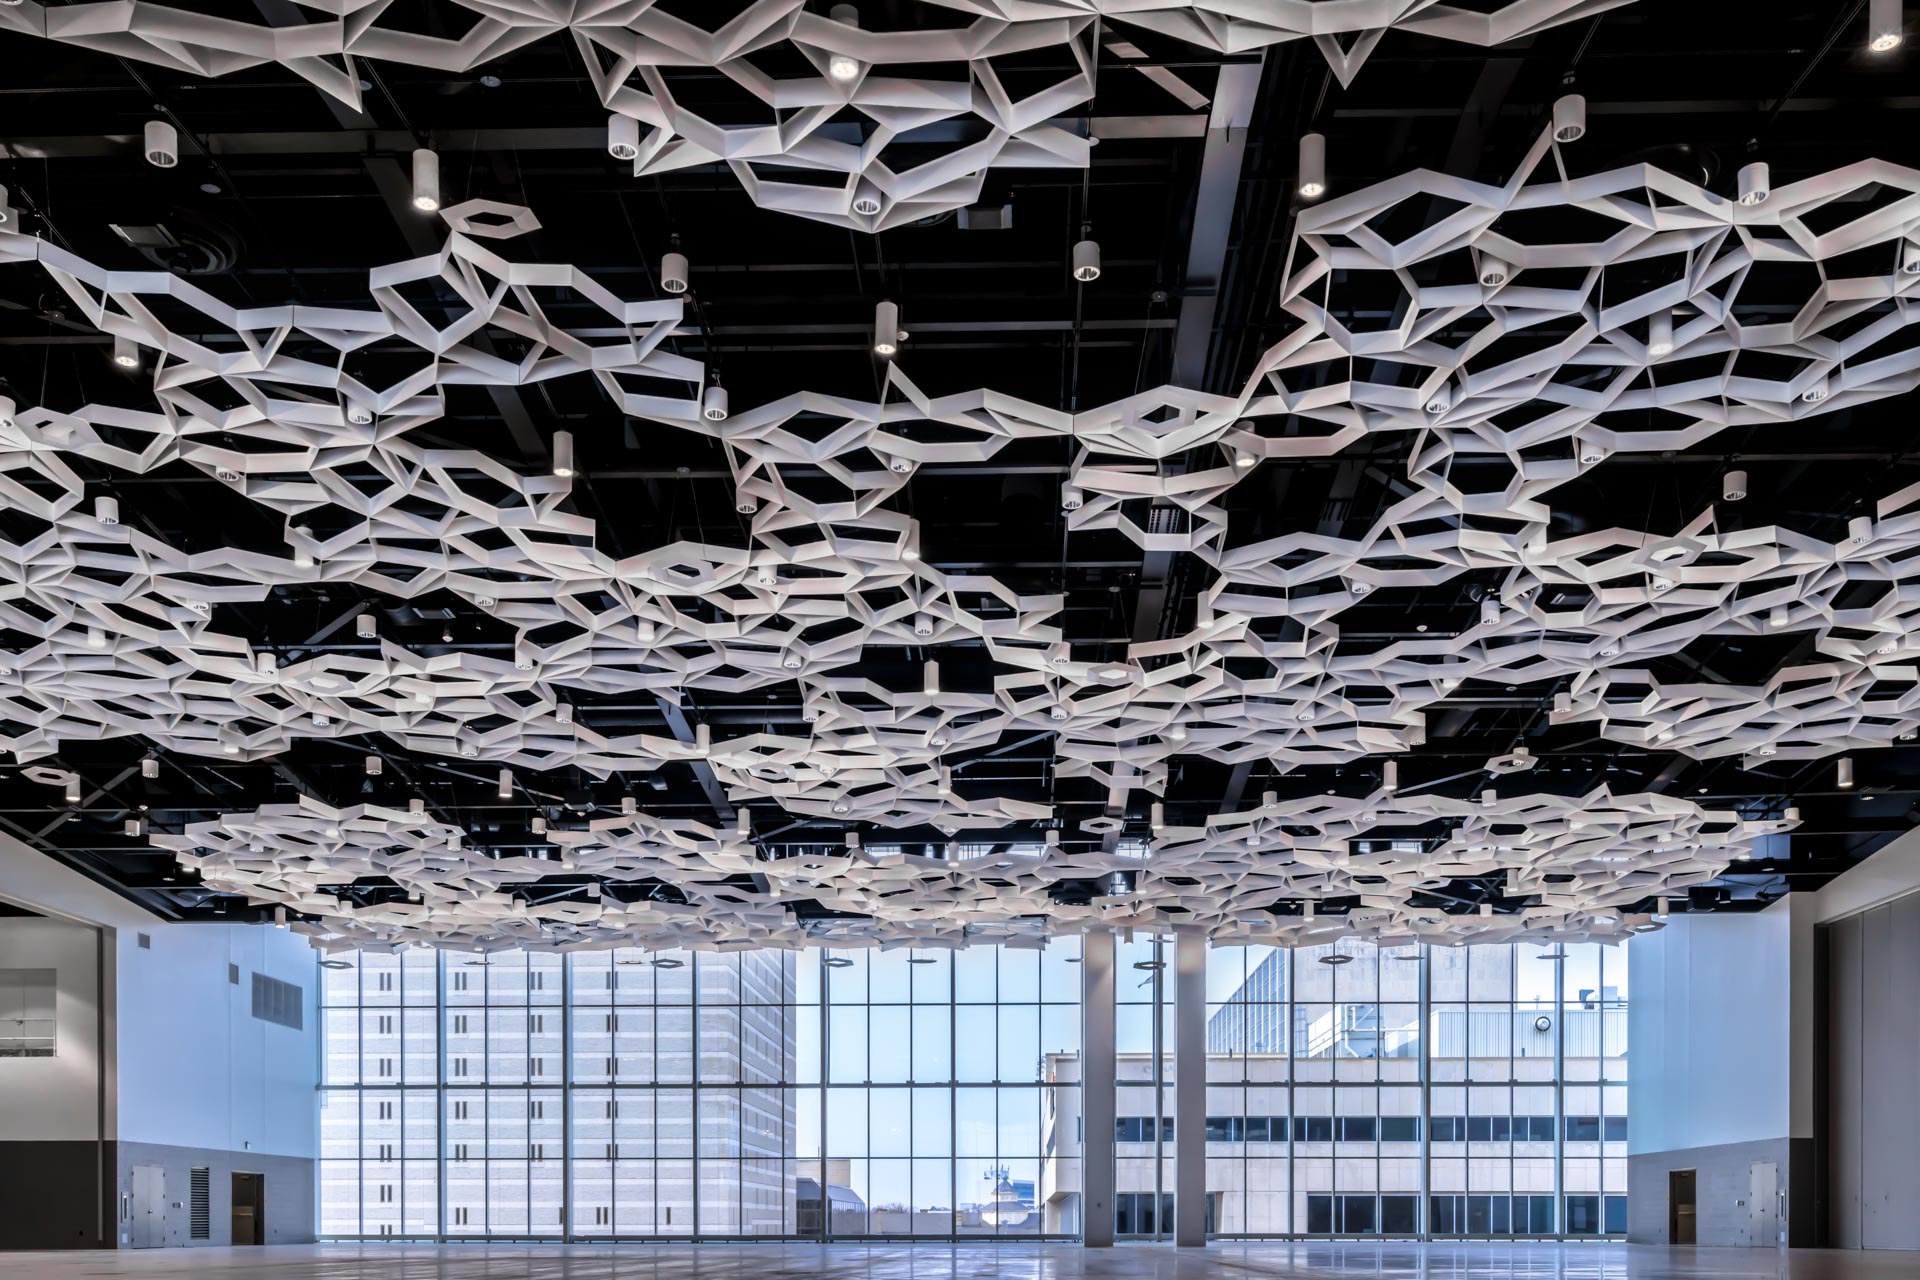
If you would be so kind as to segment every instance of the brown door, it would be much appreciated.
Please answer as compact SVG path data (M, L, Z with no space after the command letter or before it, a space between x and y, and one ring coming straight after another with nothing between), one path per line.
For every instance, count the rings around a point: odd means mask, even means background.
M231 1176L232 1185L231 1216L232 1227L231 1240L234 1245L264 1245L264 1174L235 1172Z
M1670 1170L1669 1179L1669 1242L1676 1245L1696 1243L1696 1209L1695 1196L1696 1170Z

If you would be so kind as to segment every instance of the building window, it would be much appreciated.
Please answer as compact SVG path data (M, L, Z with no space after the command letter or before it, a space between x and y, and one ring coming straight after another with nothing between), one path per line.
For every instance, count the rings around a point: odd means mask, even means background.
M56 1056L56 971L51 969L0 969L0 1058L48 1058Z

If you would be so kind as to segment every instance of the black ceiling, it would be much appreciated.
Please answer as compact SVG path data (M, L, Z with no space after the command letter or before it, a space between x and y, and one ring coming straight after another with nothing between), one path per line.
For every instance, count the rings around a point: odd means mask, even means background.
M1420 166L1490 181L1507 178L1562 93L1586 95L1591 123L1578 157L1591 171L1643 160L1724 190L1741 164L1765 158L1777 184L1868 156L1920 166L1914 57L1868 55L1861 4L1647 0L1490 51L1391 32L1346 90L1307 41L1239 59L1261 78L1227 227L1208 226L1201 194L1204 117L1139 72L1161 66L1210 96L1223 60L1134 31L1143 60L1103 56L1093 116L1134 126L1104 128L1090 170L993 170L980 206L1011 208L1011 227L983 231L952 215L870 236L756 208L724 170L635 179L603 152L604 113L569 42L551 38L457 78L372 63L363 116L271 66L206 81L19 36L0 35L0 176L32 231L109 266L169 265L234 304L364 300L367 266L433 251L439 230L406 205L406 153L423 142L439 150L448 198L491 197L535 208L544 229L514 244L518 259L572 262L628 299L655 296L657 259L675 240L692 261L698 329L678 349L719 367L738 405L806 388L872 395L881 376L866 335L877 299L902 303L914 382L935 395L983 384L1060 408L1087 407L1171 380L1218 391L1244 382L1258 353L1292 324L1276 303L1294 206L1295 139L1322 130L1336 193ZM1590 725L1548 726L1552 683L1465 688L1431 719L1426 746L1401 761L1401 784L1468 796L1485 784L1484 762L1524 741L1543 762L1529 780L1544 792L1654 789L1759 813L1797 802L1805 825L1692 905L1743 907L1822 882L1916 823L1920 749L1900 746L1862 757L1859 789L1836 791L1830 762L1772 762L1760 769L1602 741ZM47 787L0 769L0 827L174 916L247 915L244 904L211 901L124 825L142 814L159 831L306 791L334 803L422 794L495 848L524 843L529 807L496 799L489 769L407 756L391 743L303 742L279 758L243 764L170 756L152 781L139 774L145 741L72 742L58 760L85 778L83 803L61 807ZM1029 440L982 465L917 477L905 495L932 565L990 572L1020 590L1066 593L1064 624L1076 645L1123 647L1191 624L1195 580L1156 581L1137 546L1115 533L1066 534L1057 496L1070 451L1061 440ZM1750 518L1828 536L1869 496L1920 478L1912 403L1896 399L1784 427L1729 430L1696 452L1623 456L1555 494L1555 526L1675 529L1713 499L1733 458L1751 474ZM714 440L619 417L593 380L552 381L505 398L455 388L448 418L418 435L539 467L555 429L575 431L585 475L572 499L616 555L677 540L741 542L728 464ZM23 402L143 404L141 382L115 374L102 339L35 271L0 268L0 375ZM347 621L371 605L383 634L422 651L507 644L510 634L450 596L399 603L324 586L281 588L263 605L223 606L222 622L293 654L361 645ZM1325 460L1272 465L1230 494L1237 539L1297 530L1355 535L1388 504L1406 441L1388 434ZM154 533L188 549L281 540L278 520L183 464L137 478L77 463L90 487L121 493ZM1373 762L1274 770L1180 759L1166 801L1179 813L1233 808L1243 794L1370 790ZM1093 814L1105 798L1090 782L1056 781L1050 743L1013 737L958 763L963 784ZM629 790L656 814L711 817L714 803L687 766L673 764L644 779L596 781L562 771L525 780L558 818L567 800L611 807ZM1405 637L1417 623L1465 625L1487 580L1469 576L1415 593L1386 592L1343 616L1342 636ZM1716 637L1663 661L1663 674L1756 681L1798 657L1789 644ZM685 713L723 735L799 721L792 688L687 695ZM184 140L178 169L151 169L130 141L156 115L176 122ZM650 698L582 700L581 715L660 732L664 710ZM1105 274L1077 287L1064 264L1084 222L1102 244ZM115 227L164 226L180 247L145 259ZM1195 240L1225 234L1218 279L1189 276ZM839 845L841 827L795 821L767 840ZM917 668L917 652L875 648L863 660L880 679ZM875 4L870 26L910 24L909 4ZM363 776L365 750L388 755L384 776ZM702 77L682 72L678 89L697 101ZM1130 823L1143 829L1147 796L1136 790Z

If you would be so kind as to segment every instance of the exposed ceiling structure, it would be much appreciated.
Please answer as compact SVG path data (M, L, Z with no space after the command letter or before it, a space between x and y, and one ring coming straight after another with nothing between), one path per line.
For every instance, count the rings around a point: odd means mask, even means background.
M1874 50L1865 6L1764 5L1738 47L1701 15L1591 0L1245 6L944 0L941 4L257 4L204 18L145 4L0 7L9 126L0 159L13 213L0 227L0 742L10 751L2 828L178 917L280 914L327 946L953 945L1067 929L1196 927L1219 939L1625 937L1672 910L1743 909L1827 879L1913 824L1920 678L1910 634L1920 503L1909 395L1920 382L1920 189L1901 45Z

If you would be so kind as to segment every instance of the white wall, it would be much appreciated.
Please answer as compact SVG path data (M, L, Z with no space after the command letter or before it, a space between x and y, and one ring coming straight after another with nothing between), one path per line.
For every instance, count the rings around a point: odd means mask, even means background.
M130 935L122 935L118 956L120 1096L121 1141L314 1158L317 1154L317 1017L315 955L302 939L286 931L255 925L176 924L150 927L151 949L139 949ZM296 984L304 991L303 1029L298 1031L252 1017L252 974L256 972ZM229 984L229 963L240 966L239 985Z
M100 1068L96 976L96 930L60 920L0 916L0 968L56 970L56 1050L53 1058L0 1058L0 1141L93 1141L100 1136L98 1074Z
M1792 993L1796 967L1794 923L1790 898L1757 913L1678 915L1662 930L1634 937L1628 944L1633 986L1629 1008L1631 1155L1811 1135L1810 1107L1795 1105L1795 1091L1807 1087L1793 1067L1795 1002ZM1799 1123L1809 1126L1806 1135L1794 1132Z

